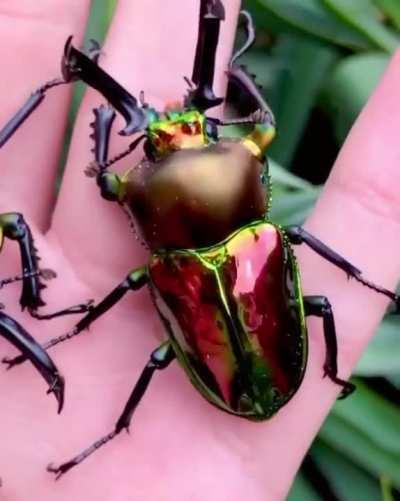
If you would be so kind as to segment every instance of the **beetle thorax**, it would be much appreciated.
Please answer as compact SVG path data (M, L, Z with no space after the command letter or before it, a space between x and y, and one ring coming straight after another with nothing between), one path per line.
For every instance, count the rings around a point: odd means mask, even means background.
M245 224L264 217L266 209L266 189L262 181L263 165L239 142L231 140L224 140L214 144L210 144L202 148L188 149L177 151L155 162L145 161L128 173L125 198L127 205L136 218L145 239L151 249L168 248L193 248L206 247L217 243Z
M205 126L205 116L196 110L190 110L181 112L169 112L164 119L159 119L154 121L149 125L148 132L148 136L151 147L155 157L159 159L173 152L185 149L190 149L202 147L208 144L209 140L206 133Z

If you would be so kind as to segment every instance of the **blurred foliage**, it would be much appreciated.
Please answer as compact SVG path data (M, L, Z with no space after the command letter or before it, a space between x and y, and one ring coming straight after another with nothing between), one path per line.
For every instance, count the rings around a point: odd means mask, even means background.
M273 160L272 177L276 184L273 211L274 219L285 223L301 222L314 204L320 188L314 185L297 183L298 176L288 177L282 176L285 167L303 178L324 180L329 173L332 161L331 155L318 156L319 165L312 159L319 144L330 145L328 149L337 154L352 125L378 82L393 52L400 43L400 0L248 0L245 5L254 15L258 31L257 45L247 57L246 63L257 75L276 114L279 136L270 151ZM321 473L328 481L334 495L340 501L395 499L385 483L381 492L380 479L389 478L393 486L400 490L400 324L397 318L386 317L355 371L358 390L352 397L335 405L310 450L310 456ZM290 501L320 500L327 499L327 493L318 488L318 481L304 469L298 475L289 497ZM307 169L309 163L320 172L318 176ZM370 384L378 378L378 384Z
M255 47L242 59L256 75L277 117L279 134L270 151L274 201L271 218L283 224L301 223L312 209L321 188L309 181L324 180L328 176L332 163L346 136L383 72L391 55L400 42L400 0L246 0L243 5L254 15L258 36ZM400 490L400 344L398 319L386 317L355 371L358 390L352 397L335 405L311 448L309 456L320 473L330 485L334 497L341 501L392 501L398 494L392 494L392 487ZM103 40L115 6L116 0L94 0L86 38ZM300 471L289 496L289 501L318 501L328 499L327 495L305 468ZM71 117L71 123L83 89L78 88Z

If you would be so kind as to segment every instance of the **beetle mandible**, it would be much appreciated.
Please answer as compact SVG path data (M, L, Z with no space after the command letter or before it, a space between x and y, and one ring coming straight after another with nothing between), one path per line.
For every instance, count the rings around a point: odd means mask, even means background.
M62 65L63 78L49 82L35 92L0 133L0 145L11 136L40 103L50 87L80 79L102 94L109 103L94 110L95 117L93 125L94 161L86 170L87 175L94 177L104 198L119 203L134 217L151 254L147 265L129 272L125 279L77 323L72 331L45 344L46 349L76 336L119 301L126 293L147 286L169 338L151 354L113 430L75 457L57 467L49 466L49 470L58 478L129 427L134 412L156 371L163 370L176 358L196 388L211 404L231 414L255 421L269 419L292 398L302 382L307 362L307 333L305 317L312 316L322 317L326 347L324 374L342 388L341 398L353 392L354 386L338 376L336 334L332 306L325 296L303 296L299 272L292 246L305 244L322 257L362 284L388 297L399 307L400 299L396 294L365 279L360 270L300 226L283 228L269 220L269 180L265 153L275 134L275 119L251 75L235 62L254 42L254 29L250 15L242 10L247 36L245 44L235 53L227 70L228 79L240 87L254 106L254 111L247 117L230 120L211 118L206 112L224 101L213 92L215 59L220 28L225 16L222 0L201 0L198 38L193 71L182 108L159 112L146 103L143 95L138 99L132 95L98 65L99 47L93 43L87 55L73 47L71 37L66 43ZM121 134L127 136L141 132L124 152L109 160L107 147L117 110L127 122ZM110 165L134 150L143 141L145 158L122 177L110 171ZM238 139L220 138L218 128L232 123L247 124L253 128L245 137ZM11 366L24 362L25 356L5 361Z

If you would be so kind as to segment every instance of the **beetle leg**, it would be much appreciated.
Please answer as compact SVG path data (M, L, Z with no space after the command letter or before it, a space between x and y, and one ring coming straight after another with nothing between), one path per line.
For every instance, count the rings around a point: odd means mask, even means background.
M106 165L108 158L109 142L112 126L116 116L114 109L108 105L103 105L93 110L95 117L94 121L90 125L94 132L89 136L94 142L94 147L92 151L94 154L94 160L85 170L87 177L96 177L97 183L100 188L102 197L110 201L118 201L121 188L121 180L118 175L107 171L108 165Z
M155 371L165 369L175 358L175 354L169 342L165 342L152 353L149 361L146 365L134 387L121 415L117 421L114 430L101 438L95 442L81 453L70 460L57 467L50 465L47 468L48 471L55 474L57 480L68 471L82 462L97 450L112 440L125 428L128 432L134 411L144 395L148 387L153 375Z
M337 377L338 368L337 367L337 338L333 313L331 305L328 299L324 296L304 296L304 302L305 312L306 316L315 316L322 317L323 321L323 329L326 347L326 356L324 366L324 377L328 376L333 382L342 387L341 393L339 397L341 399L345 398L355 390L355 385Z
M36 310L45 304L41 297L41 290L47 286L39 280L42 278L47 280L55 277L56 275L54 271L47 269L40 269L39 264L40 258L35 247L31 231L28 225L21 214L17 213L5 213L0 215L0 249L1 249L4 237L17 241L19 245L23 273L19 276L14 277L1 281L1 285L20 280L22 281L22 291L20 299L20 304L23 309L27 308L30 314L37 319L48 319L63 315L87 312L91 305L91 301L85 304L76 305L51 314L40 315Z
M23 271L22 286L22 291L20 299L20 304L22 308L35 309L45 304L41 297L41 290L46 286L40 281L39 264L39 257L33 241L32 234L29 227L20 213L6 213L0 215L0 237L6 237L12 240L16 240L20 249L21 262Z
M122 178L115 173L107 171L109 167L135 150L140 142L148 136L142 135L129 144L128 148L111 159L108 159L108 155L109 141L112 125L116 115L112 107L103 105L98 108L94 109L95 119L91 125L93 132L90 137L94 140L94 146L93 151L95 159L85 170L87 177L95 177L103 198L109 201L116 201L122 203L124 195L124 182Z
M62 410L64 398L64 380L51 359L46 352L22 326L13 319L0 311L0 334L18 349L23 355L25 359L29 359L49 385L48 393L53 392L58 402L58 413Z
M245 20L245 27L247 35L247 38L244 44L240 49L236 51L232 58L227 71L228 81L238 86L247 94L247 98L253 103L255 104L256 109L260 109L267 113L269 122L271 126L275 126L275 119L271 109L260 90L261 88L255 81L255 75L250 74L247 70L245 66L236 64L236 61L253 45L255 38L255 33L254 26L251 15L246 11L242 11L240 13Z
M34 318L38 320L48 320L63 316L69 315L82 314L87 312L91 310L93 306L94 300L89 300L84 303L77 304L67 308L56 311L52 313L48 313L42 314L35 310L31 309L29 311L30 315Z
M112 172L108 172L108 168L113 164L134 151L140 142L148 136L142 135L129 144L128 148L111 159L108 159L109 140L112 126L116 115L114 109L110 106L103 105L98 108L94 109L95 120L91 125L93 132L90 137L94 140L94 148L92 149L95 159L85 170L87 177L95 177L103 198L110 201L115 201L122 202L124 194L124 183L120 176Z
M185 106L189 107L193 106L200 110L205 110L218 105L223 102L223 98L216 97L212 88L214 79L215 61L221 21L225 20L225 11L221 0L201 0L200 5L199 25L195 59L192 76L192 82L197 86L189 88L188 93L185 99Z
M296 245L300 245L304 243L310 247L315 252L325 259L345 272L349 278L353 278L365 286L380 294L384 295L393 301L396 307L396 313L400 313L400 296L395 293L364 278L361 271L344 258L308 232L300 226L291 226L286 228L285 227L285 232L292 244Z
M94 121L89 125L93 128L93 132L90 137L94 140L94 147L92 151L94 154L96 164L102 168L108 159L109 142L112 126L116 116L116 114L112 106L108 105L102 105L93 110L95 117Z
M0 131L0 148L11 138L14 133L36 109L41 104L49 90L60 85L67 84L75 80L78 75L72 71L66 71L66 60L67 50L71 44L72 37L69 37L65 46L62 68L63 72L63 78L56 78L47 82L34 91L21 108L17 111ZM100 48L96 42L92 41L91 42L87 57L93 61L93 64L97 63L100 52Z
M52 339L41 346L46 350L51 348L62 342L66 341L78 335L85 330L96 320L120 301L125 294L129 291L137 290L144 286L148 281L147 269L143 267L132 271L123 282L122 282L114 289L100 302L96 305L91 307L89 311L75 326L72 330L62 335ZM23 354L12 359L5 358L1 361L9 366L7 368L11 368L22 363L27 359Z

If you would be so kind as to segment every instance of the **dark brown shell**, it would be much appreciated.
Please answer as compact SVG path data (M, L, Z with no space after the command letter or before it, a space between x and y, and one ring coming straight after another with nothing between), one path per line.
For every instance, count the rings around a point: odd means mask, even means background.
M266 188L262 181L264 165L245 147L239 141L221 140L216 144L212 144L200 149L188 149L178 151L161 160L154 162L145 161L127 174L125 202L135 217L146 241L151 249L166 248L196 248L209 246L221 241L238 228L252 221L263 218L266 212L267 199Z

